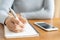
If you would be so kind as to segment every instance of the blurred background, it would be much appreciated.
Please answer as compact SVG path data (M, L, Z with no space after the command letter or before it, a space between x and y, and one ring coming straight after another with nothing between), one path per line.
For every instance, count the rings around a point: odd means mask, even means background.
M60 18L60 0L55 0L55 18Z

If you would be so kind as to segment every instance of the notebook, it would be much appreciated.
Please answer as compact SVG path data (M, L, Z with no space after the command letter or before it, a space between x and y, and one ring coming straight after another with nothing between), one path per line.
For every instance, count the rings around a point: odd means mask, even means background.
M34 37L39 36L39 33L33 28L35 27L32 27L28 22L25 26L25 27L23 32L16 33L9 31L9 30L5 25L4 28L5 34L5 38L17 38L28 37Z

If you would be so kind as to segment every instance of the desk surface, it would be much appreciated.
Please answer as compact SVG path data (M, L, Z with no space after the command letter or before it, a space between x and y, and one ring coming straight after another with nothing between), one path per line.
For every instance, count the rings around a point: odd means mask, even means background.
M23 38L19 38L15 39L17 38L13 39L6 39L4 36L4 29L3 25L0 24L0 40L60 40L60 23L60 19L55 19L51 20L29 20L29 21L38 32L39 32L40 36L39 37L35 37ZM57 31L48 32L44 31L36 26L35 24L34 26L34 22L46 22L52 24L53 22L53 25L59 28L59 30Z

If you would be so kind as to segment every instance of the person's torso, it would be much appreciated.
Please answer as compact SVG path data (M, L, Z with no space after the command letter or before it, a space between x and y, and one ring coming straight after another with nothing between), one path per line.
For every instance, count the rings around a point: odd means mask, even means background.
M22 12L29 12L36 11L41 9L43 4L43 0L15 0L13 6L13 10L14 8L15 12L19 13Z

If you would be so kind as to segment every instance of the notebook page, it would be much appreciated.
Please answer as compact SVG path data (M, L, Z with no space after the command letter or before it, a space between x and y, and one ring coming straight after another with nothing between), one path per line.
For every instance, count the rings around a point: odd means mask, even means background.
M5 29L4 27L5 30L4 29L5 32L5 37L8 38L17 38L24 37L28 37L39 36L38 32L28 23L25 25L24 31L22 32L16 33L9 31L9 30L5 25Z

